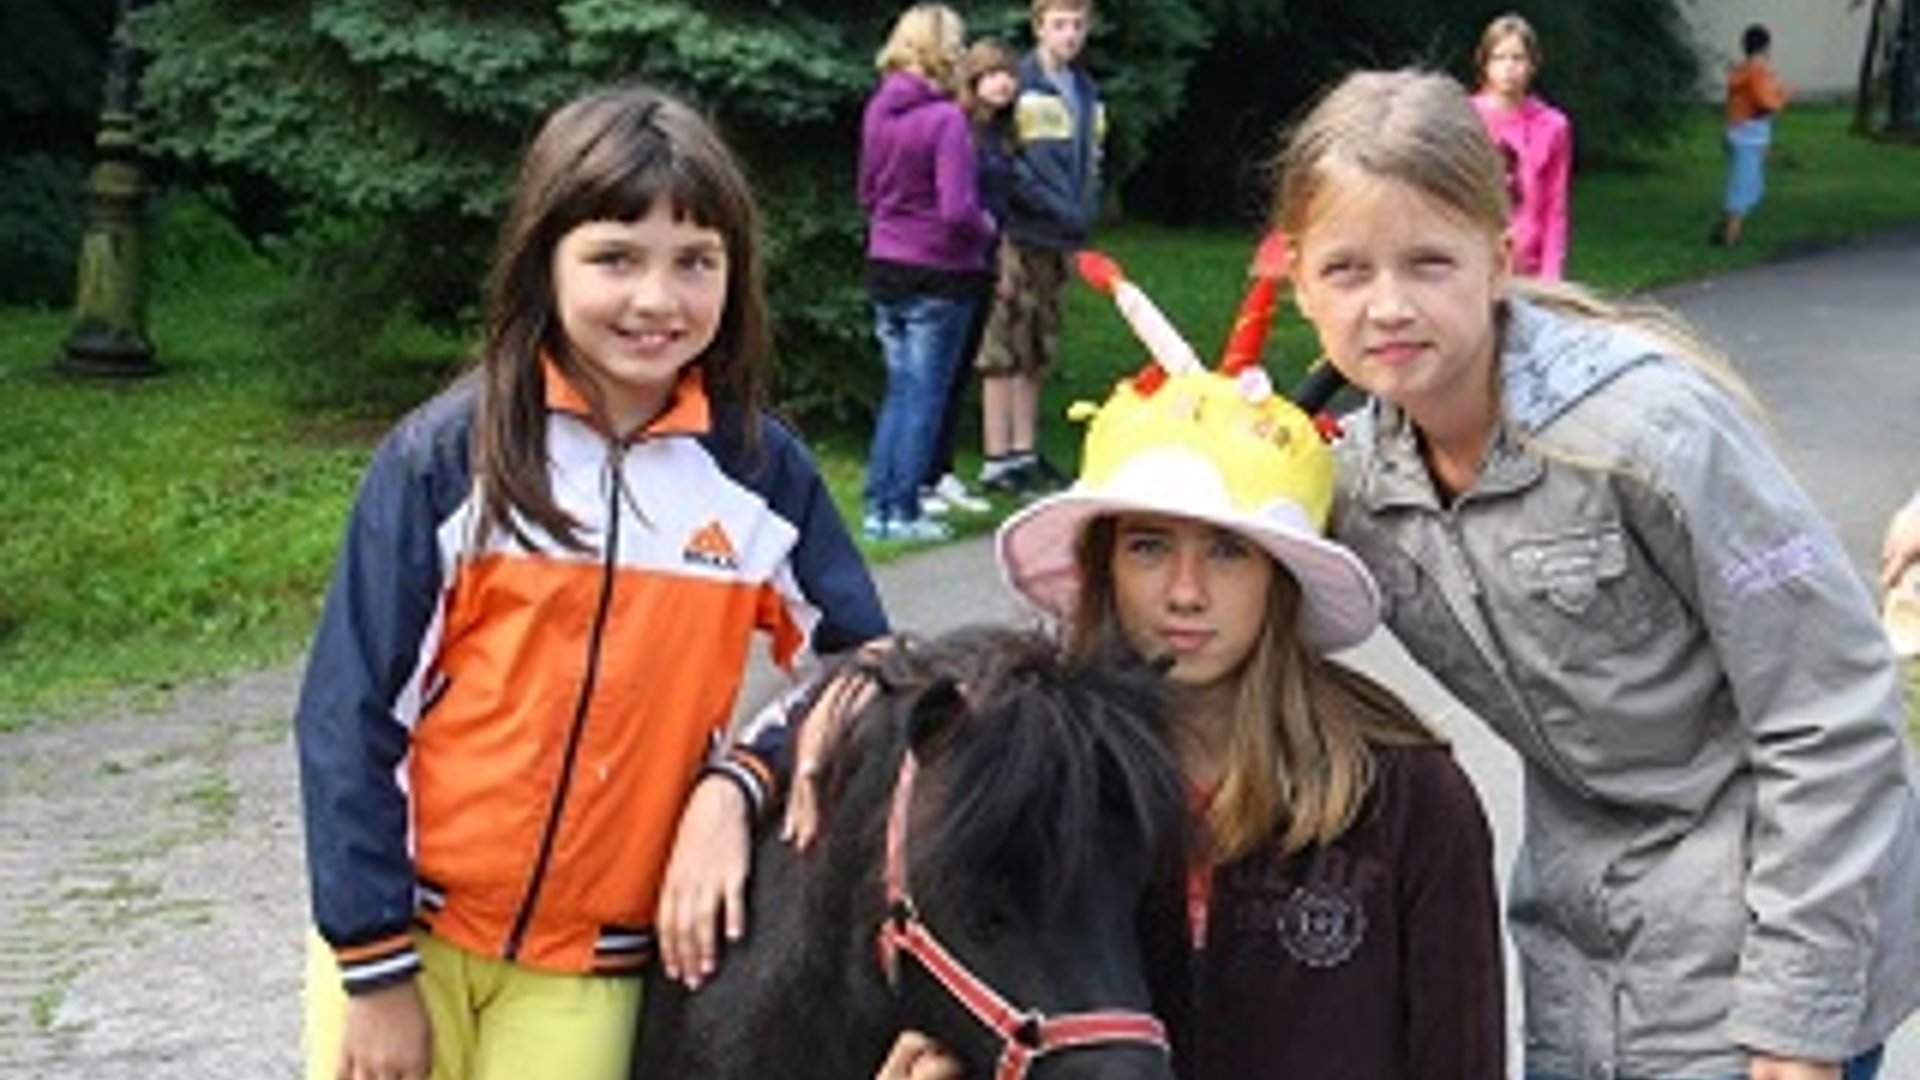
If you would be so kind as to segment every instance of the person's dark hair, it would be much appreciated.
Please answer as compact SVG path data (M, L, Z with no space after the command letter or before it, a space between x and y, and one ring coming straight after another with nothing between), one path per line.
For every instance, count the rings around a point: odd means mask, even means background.
M1748 26L1743 32L1741 41L1744 53L1749 57L1765 51L1771 46L1771 33L1764 24L1755 23Z
M488 278L485 334L477 361L481 388L473 450L482 528L501 528L532 546L524 521L569 547L579 547L576 522L552 496L545 460L546 402L542 358L549 359L598 410L601 406L595 384L566 339L556 311L552 267L555 248L572 229L593 221L631 222L643 217L663 198L678 219L720 232L725 246L728 285L720 325L709 347L695 362L713 399L738 404L751 415L763 404L771 337L756 240L757 214L744 173L709 121L687 104L648 86L626 85L589 92L552 111L526 151Z
M1018 58L1010 48L998 40L990 37L977 39L969 46L962 64L963 79L959 98L977 131L996 118L996 109L982 100L978 93L978 83L985 75L997 72L1004 72L1017 78Z

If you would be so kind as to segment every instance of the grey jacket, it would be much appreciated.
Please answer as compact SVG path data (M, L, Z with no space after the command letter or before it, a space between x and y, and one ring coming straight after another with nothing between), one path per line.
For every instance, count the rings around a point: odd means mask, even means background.
M1528 1068L1581 1077L1745 1075L1745 1049L1835 1061L1880 1043L1920 997L1920 793L1903 735L1897 671L1867 593L1832 532L1740 405L1669 349L1640 333L1510 300L1500 362L1505 419L1474 486L1447 506L1426 474L1408 418L1381 402L1350 419L1334 528L1372 567L1388 599L1390 626L1415 656L1519 751L1526 764L1525 836L1510 889L1510 925L1524 968Z

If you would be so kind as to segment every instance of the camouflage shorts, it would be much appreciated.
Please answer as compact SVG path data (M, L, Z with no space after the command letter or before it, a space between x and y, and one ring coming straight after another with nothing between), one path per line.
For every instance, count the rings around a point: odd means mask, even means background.
M1002 249L1004 288L996 292L975 365L983 375L1044 374L1052 365L1057 355L1064 291L1068 275L1068 252L1023 247L1009 243Z

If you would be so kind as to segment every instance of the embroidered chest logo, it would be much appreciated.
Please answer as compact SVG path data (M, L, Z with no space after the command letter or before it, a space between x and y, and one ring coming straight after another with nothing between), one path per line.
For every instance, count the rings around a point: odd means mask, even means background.
M1382 869L1376 861L1335 847L1314 852L1302 866L1299 855L1283 861L1258 861L1235 868L1232 887L1243 896L1233 915L1236 932L1277 941L1287 954L1305 967L1323 969L1345 964L1363 944L1368 930L1366 899L1381 887Z
M1367 924L1365 913L1356 896L1343 885L1322 881L1296 887L1282 904L1277 921L1278 932L1285 949L1298 961L1310 967L1325 968L1343 963L1356 951L1365 935Z
M735 571L739 569L738 556L731 540L717 520L709 520L706 524L695 530L689 537L682 554L683 562L720 570Z

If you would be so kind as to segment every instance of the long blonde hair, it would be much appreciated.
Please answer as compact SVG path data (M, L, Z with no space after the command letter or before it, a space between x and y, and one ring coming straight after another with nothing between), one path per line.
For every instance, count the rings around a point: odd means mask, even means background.
M1399 183L1436 201L1463 221L1497 239L1507 227L1509 211L1505 163L1461 86L1447 75L1414 69L1357 72L1333 87L1294 129L1279 157L1274 219L1290 237L1302 237L1327 200L1359 175ZM1523 277L1510 282L1509 293L1576 317L1628 327L1659 341L1675 356L1689 363L1760 418L1765 414L1757 398L1724 357L1671 312L1653 302L1612 298L1574 284L1545 282Z
M920 3L908 8L896 20L886 42L875 56L875 67L883 75L904 70L919 75L951 92L956 89L958 69L965 50L965 24L958 12L943 3Z
M1307 648L1300 635L1302 593L1289 572L1276 564L1261 633L1241 670L1234 699L1226 766L1206 812L1206 841L1211 858L1227 863L1277 839L1284 853L1333 842L1352 826L1375 779L1373 745L1428 745L1439 741L1391 691ZM1116 518L1104 515L1085 526L1076 547L1081 587L1068 632L1069 654L1085 659L1127 650L1119 623L1113 566L1118 530Z

